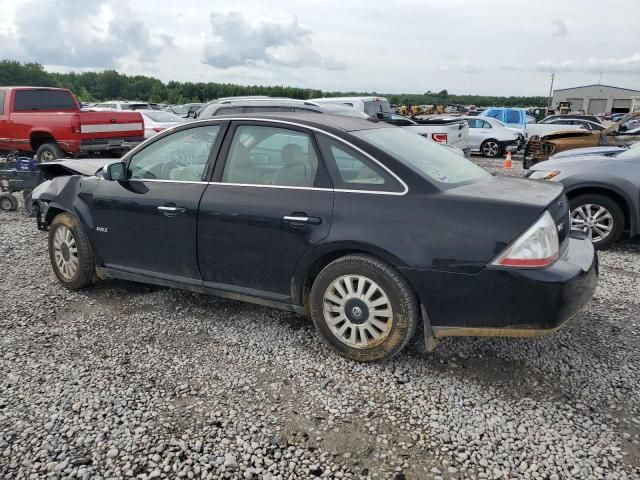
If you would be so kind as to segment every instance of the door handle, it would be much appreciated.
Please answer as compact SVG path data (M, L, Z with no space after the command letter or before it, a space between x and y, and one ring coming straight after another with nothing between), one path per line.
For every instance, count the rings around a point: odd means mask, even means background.
M172 217L186 212L186 209L182 207L172 206L159 206L158 205L157 210L164 214L165 216Z
M293 224L312 224L316 225L321 223L321 219L318 217L311 217L301 214L300 215L296 215L284 216L283 219L285 222Z

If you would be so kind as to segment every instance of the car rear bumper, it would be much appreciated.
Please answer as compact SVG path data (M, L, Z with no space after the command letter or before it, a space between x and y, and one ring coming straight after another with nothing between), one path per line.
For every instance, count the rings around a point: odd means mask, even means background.
M85 140L80 141L79 152L97 152L115 150L125 150L133 148L146 139L142 136L138 137L130 137L101 139Z
M589 302L597 285L598 271L598 260L590 240L571 238L563 256L551 266L544 269L509 269L487 268L476 274L449 273L409 269L403 270L416 289L420 300L428 313L434 336L438 337L453 336L536 336L552 333L580 311Z

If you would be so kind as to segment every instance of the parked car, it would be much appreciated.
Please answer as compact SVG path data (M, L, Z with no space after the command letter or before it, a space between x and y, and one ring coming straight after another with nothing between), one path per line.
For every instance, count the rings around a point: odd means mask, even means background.
M319 104L328 104L326 103L345 105L353 108L370 116L376 117L381 116L388 116L392 113L389 101L384 97L373 97L331 97L311 99L310 101Z
M470 157L471 150L469 147L469 125L459 117L440 117L424 118L414 117L410 119L416 125L406 125L403 127L411 130L438 143L461 149L464 153L464 157ZM381 119L386 122L398 125L397 121L393 121L394 116L382 116Z
M603 125L602 119L596 115L569 114L552 114L554 115L549 115L543 118L539 123L550 123L555 120L585 120Z
M204 103L190 103L186 104L173 107L172 112L173 113L183 118L188 118L190 117L195 118L198 111L203 107Z
M525 134L524 130L510 126L494 118L488 117L467 117L459 117L469 124L469 146L472 151L476 151L489 158L494 158L504 154L506 152L514 152L524 147L526 143Z
M546 161L533 167L527 174L532 179L541 179L562 183L570 202L572 228L587 232L598 250L607 248L626 231L630 237L640 234L640 148L635 148L608 155L590 155L570 157Z
M103 102L91 107L94 110L102 111L105 110L148 110L152 108L149 103L144 102L124 101L106 101L108 102Z
M184 122L186 120L170 112L157 110L141 110L138 112L142 115L144 123L145 138L149 138L154 136L164 130Z
M352 117L314 114L254 114L191 121L160 133L117 162L105 165L98 177L62 174L62 165L44 167L49 179L34 191L40 228L49 228L49 250L54 273L64 286L79 290L98 278L119 278L213 294L310 314L322 338L336 351L353 360L372 361L393 357L407 345L422 320L430 346L438 338L455 335L531 336L553 332L581 309L592 296L597 280L597 259L590 241L569 231L568 203L560 185L493 176L471 162L399 127Z
M75 156L82 154L98 153L119 156L124 152L144 140L143 122L140 114L133 112L101 112L81 110L79 105L72 93L68 90L64 89L33 87L0 87L0 151L18 151L23 153L34 154L38 162L46 162L67 156Z
M626 116L617 123L613 124L601 131L588 131L584 130L574 131L560 131L530 138L525 149L524 167L528 168L536 163L546 160L552 155L567 150L579 148L601 146L627 146L640 141L640 112Z
M605 129L605 127L602 123L598 122L594 122L586 119L568 118L558 118L552 119L540 123L547 125L554 125L560 127L557 129L562 129L568 125L572 125L588 131L601 131Z
M559 126L551 124L539 123L534 123L535 118L528 116L528 109L518 108L489 108L480 114L481 118L488 117L495 118L511 126L524 129L529 137L559 130L577 130L582 127L575 125L565 125Z
M632 148L640 148L640 143L636 143L629 146L612 146L592 147L573 149L560 152L549 157L549 160L553 160L567 158L582 156L597 155L611 156L618 153L626 151Z
M310 101L286 98L264 97L238 97L223 99L208 103L198 113L198 118L200 119L223 115L259 112L263 113L270 112L296 112L307 113L312 112L337 115L351 116L359 118L380 120L412 131L444 145L449 138L448 133L446 129L450 130L452 139L457 135L462 136L464 132L458 132L460 121L446 122L448 126L436 126L420 125L413 120L396 114L382 115L378 118L370 116L362 111L340 103L326 103L320 104ZM458 145L446 145L467 158L470 152L465 142L456 142ZM466 147L464 151L459 145ZM431 137L435 136L437 140Z
M613 122L617 122L621 120L626 114L627 113L614 113L604 117L605 119Z

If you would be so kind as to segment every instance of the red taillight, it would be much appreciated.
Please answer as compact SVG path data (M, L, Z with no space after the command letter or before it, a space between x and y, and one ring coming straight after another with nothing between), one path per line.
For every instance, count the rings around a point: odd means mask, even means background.
M444 143L446 144L448 140L448 134L446 133L433 133L432 136L432 140L433 140L439 143Z
M77 134L81 133L81 128L80 119L78 115L73 115L71 119L71 124L72 132Z
M152 130L156 132L160 132L164 130L166 128L160 127L153 127Z

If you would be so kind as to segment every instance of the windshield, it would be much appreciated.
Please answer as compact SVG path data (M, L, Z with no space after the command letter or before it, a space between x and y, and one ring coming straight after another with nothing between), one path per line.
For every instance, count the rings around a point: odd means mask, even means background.
M616 158L624 160L640 158L640 143L637 143L632 145L629 149L616 155Z
M350 132L355 136L360 138L379 148L400 161L419 174L428 179L436 182L442 186L450 187L457 186L490 176L488 172L461 156L452 149L444 148L437 143L427 139L408 130L399 128L379 128Z
M143 115L149 118L153 121L158 122L182 122L183 118L169 112L163 111L152 111L148 112L144 112Z

